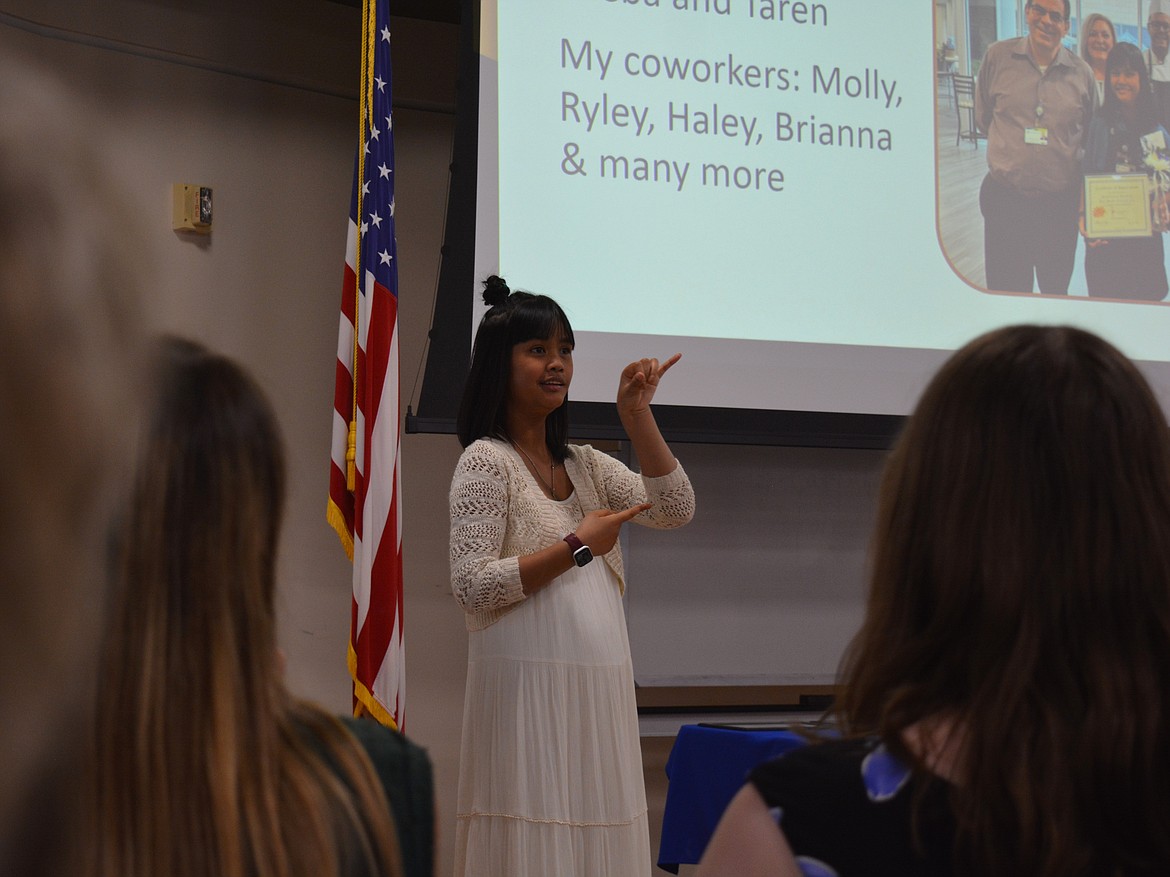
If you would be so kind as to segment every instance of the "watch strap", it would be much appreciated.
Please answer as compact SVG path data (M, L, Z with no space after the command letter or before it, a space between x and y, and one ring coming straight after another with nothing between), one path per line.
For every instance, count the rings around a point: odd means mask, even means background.
M582 567L591 562L594 558L591 549L581 541L575 533L571 533L562 538L570 547L573 561L577 567Z

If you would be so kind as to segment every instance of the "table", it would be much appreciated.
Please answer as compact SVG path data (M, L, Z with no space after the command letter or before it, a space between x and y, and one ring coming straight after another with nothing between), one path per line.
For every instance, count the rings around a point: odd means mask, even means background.
M677 875L680 864L693 864L698 862L725 808L744 783L748 772L758 764L806 744L806 738L791 730L757 729L746 726L724 726L699 724L681 726L666 765L668 784L657 867Z

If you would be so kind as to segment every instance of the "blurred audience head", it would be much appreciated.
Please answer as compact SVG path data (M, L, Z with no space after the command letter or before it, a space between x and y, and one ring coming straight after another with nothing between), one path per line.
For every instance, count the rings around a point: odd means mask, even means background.
M69 870L80 764L92 694L92 669L106 587L105 544L114 497L132 448L139 369L136 307L142 255L130 252L134 226L129 212L76 111L47 77L27 67L0 60L0 320L0 459L4 460L0 506L0 724L5 737L0 773L0 874L55 874Z
M285 490L285 461L279 423L261 388L241 365L192 341L167 336L159 342L151 367L154 385L138 451L138 466L117 550L117 576L101 670L98 705L96 787L99 848L96 873L102 877L336 877L349 873L394 875L400 867L396 836L384 793L365 754L336 718L292 696L284 685L277 648L275 614L277 555Z
M872 552L871 588L863 627L846 656L840 713L848 731L879 734L897 754L919 765L903 734L918 723L941 721L958 735L956 815L984 865L994 865L1003 850L1017 850L1016 863L1045 861L1064 874L1084 854L1110 861L1168 861L1170 848L1158 823L1170 818L1170 805L1158 779L1170 770L1170 439L1163 410L1140 371L1114 347L1093 334L1069 327L1013 326L982 335L957 352L930 382L889 459L882 486Z

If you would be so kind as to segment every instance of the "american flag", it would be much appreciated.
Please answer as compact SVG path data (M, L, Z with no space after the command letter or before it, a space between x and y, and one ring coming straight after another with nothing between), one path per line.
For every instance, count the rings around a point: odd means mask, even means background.
M399 359L397 312L398 307L391 95L391 66L388 0L365 0L363 49L362 130L351 201L337 356L328 516L353 562L353 594L348 661L354 687L354 713L367 712L385 725L402 727L405 689L403 625ZM347 454L351 416L355 421L353 480L347 487ZM370 20L369 7L376 3L375 20ZM359 273L362 278L360 295L356 294Z

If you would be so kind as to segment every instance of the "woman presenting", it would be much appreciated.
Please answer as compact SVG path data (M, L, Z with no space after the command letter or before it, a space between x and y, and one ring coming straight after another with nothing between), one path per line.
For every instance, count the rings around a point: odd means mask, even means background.
M626 520L662 529L682 526L694 515L694 496L690 482L659 433L650 405L662 376L680 359L633 361L620 373L617 412L636 453L641 475L589 446L568 445L566 399L573 375L573 332L563 311L551 298L510 290L498 277L485 282L484 302L490 306L479 327L458 421L458 436L465 450L456 467L450 493L452 587L470 631L456 830L456 874L521 876L650 875L651 859L631 659L621 598L625 582L618 535Z

